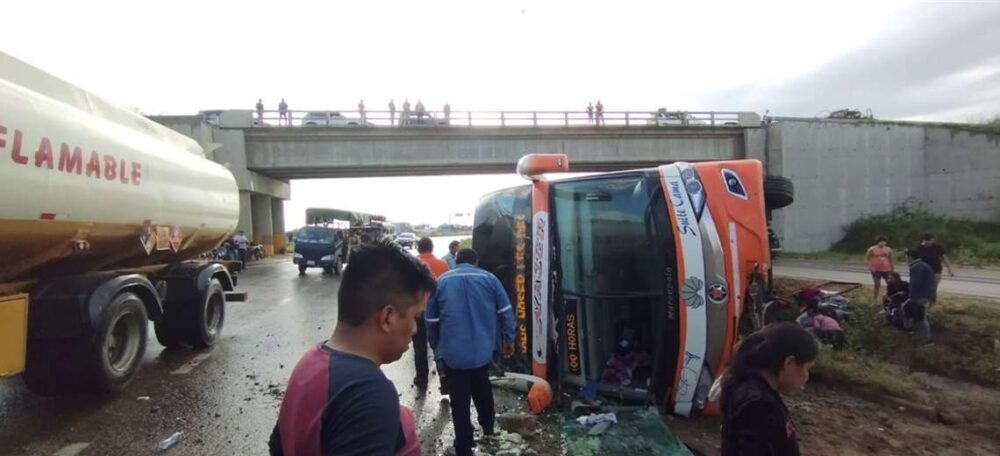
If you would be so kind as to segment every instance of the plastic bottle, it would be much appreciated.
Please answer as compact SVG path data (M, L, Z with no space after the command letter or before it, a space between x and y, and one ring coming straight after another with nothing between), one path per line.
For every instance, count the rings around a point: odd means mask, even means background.
M180 439L182 432L178 431L173 434L167 438L161 441L157 446L159 451L165 451L170 448L177 443Z

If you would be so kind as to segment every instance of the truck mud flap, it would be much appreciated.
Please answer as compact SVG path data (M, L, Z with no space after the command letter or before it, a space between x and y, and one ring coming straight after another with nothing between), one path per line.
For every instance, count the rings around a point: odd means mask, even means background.
M245 302L248 300L249 294L248 292L237 292L225 292L224 296L226 302Z

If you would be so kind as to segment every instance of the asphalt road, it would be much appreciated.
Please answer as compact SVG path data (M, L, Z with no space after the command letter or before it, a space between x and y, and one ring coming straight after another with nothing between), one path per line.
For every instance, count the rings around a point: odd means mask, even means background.
M859 282L867 285L872 283L872 278L864 264L857 264L838 262L778 258L774 265L774 273L779 276L804 278L808 279ZM1000 271L992 269L974 269L954 268L955 277L950 277L945 273L939 286L939 291L985 297L1000 300ZM904 264L900 271L905 280L908 275Z
M253 263L240 277L240 290L249 291L249 302L228 304L223 338L214 348L204 351L165 351L156 341L151 326L147 350L140 373L124 394L106 400L92 397L40 398L29 393L18 378L0 380L0 455L133 455L152 454L157 443L178 431L184 432L179 442L166 455L204 455L267 454L266 443L276 419L281 397L292 368L307 347L328 337L336 320L336 295L339 279L312 268L303 278L287 257ZM436 377L432 377L432 391L421 397L412 386L413 370L412 353L405 354L403 359L382 368L400 392L400 402L414 408L425 449L433 448L439 439L451 443L450 416L436 392Z

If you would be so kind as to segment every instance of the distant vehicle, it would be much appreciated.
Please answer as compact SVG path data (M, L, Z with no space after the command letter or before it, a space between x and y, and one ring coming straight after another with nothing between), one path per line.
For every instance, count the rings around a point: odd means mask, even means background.
M449 119L437 119L430 113L424 113L419 115L415 112L406 112L400 114L399 125L403 127L427 127L446 126L450 124Z
M345 241L345 236L342 230L321 226L305 226L298 231L295 237L295 244L293 261L298 267L300 274L304 274L308 268L321 267L325 274L339 274L348 254Z
M707 123L703 120L695 118L685 111L668 111L664 108L660 108L657 112L653 113L650 119L647 120L647 125L663 126L674 125L703 125Z
M402 233L396 237L396 242L403 247L408 248L412 248L416 246L418 239L415 233L408 232Z
M345 116L339 112L335 111L323 111L319 112L309 112L304 115L301 122L302 126L319 126L342 127L375 126L368 121L363 123L359 118L350 118Z

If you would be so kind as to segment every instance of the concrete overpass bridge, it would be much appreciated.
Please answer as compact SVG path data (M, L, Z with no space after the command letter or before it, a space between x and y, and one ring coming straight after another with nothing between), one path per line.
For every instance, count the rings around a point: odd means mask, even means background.
M425 129L375 128L262 128L244 130L246 165L249 170L279 179L420 175L510 173L521 156L534 152L562 152L571 157L574 171L606 171L658 165L668 161L704 161L745 157L744 127L732 126L713 128L679 126L675 128L610 126L597 128L552 127L548 128L518 127L429 128Z
M512 172L519 157L530 152L562 152L570 156L573 171L606 171L652 166L675 161L699 161L747 158L762 160L769 174L788 176L796 184L796 203L775 214L773 226L789 252L825 250L843 235L843 228L863 215L886 213L905 202L919 201L936 214L981 220L1000 220L1000 134L959 124L948 125L911 122L834 120L774 117L764 122L755 113L668 113L658 122L659 112L607 112L602 119L591 119L579 112L424 113L423 119L402 118L401 113L370 112L364 118L343 116L340 111L266 112L231 110L205 111L193 116L157 116L152 119L195 139L206 149L208 157L228 167L236 175L241 197L240 227L258 242L280 250L284 240L283 200L290 199L290 179L318 178L499 173Z

